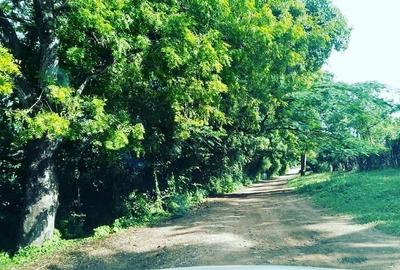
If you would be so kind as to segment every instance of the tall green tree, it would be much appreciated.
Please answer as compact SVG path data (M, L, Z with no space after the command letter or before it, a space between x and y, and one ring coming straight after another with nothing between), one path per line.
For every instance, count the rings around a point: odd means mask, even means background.
M376 82L370 82L350 84L335 82L330 74L326 74L323 78L315 83L313 87L308 91L296 93L287 97L291 108L284 117L287 120L276 123L283 129L287 128L293 131L302 143L304 152L317 152L320 162L329 162L334 168L339 164L345 165L348 160L351 167L360 158L375 155L385 151L387 139L395 136L395 121L392 115L397 110L397 106L389 101L384 99L381 94L385 86Z
M58 204L58 184L53 157L55 152L64 139L81 140L90 140L94 143L101 142L107 149L119 149L128 144L130 138L134 149L138 150L137 142L143 137L143 129L141 125L135 123L122 108L117 108L113 111L107 112L106 107L107 94L114 95L111 91L107 93L83 93L84 84L77 88L71 88L68 82L68 71L60 66L64 58L61 52L60 36L59 32L63 22L62 14L66 11L68 4L62 1L48 1L36 0L32 2L18 1L1 1L0 9L1 42L14 56L19 63L20 71L15 81L15 91L11 92L8 86L4 93L13 105L7 112L17 132L16 144L24 145L26 159L25 164L26 185L25 190L25 205L19 242L21 246L32 244L39 245L52 236ZM106 63L107 67L112 67L114 62ZM107 29L107 25L103 25L103 29ZM112 52L111 48L107 49Z
M174 188L184 190L200 185L211 186L216 178L228 182L246 172L253 176L267 170L269 174L274 174L286 167L287 160L294 158L305 144L296 145L296 134L275 124L291 122L291 104L285 99L288 95L310 89L322 66L332 50L346 48L349 32L345 19L328 1L268 0L263 1L215 0L154 1L146 0L49 0L13 1L1 0L0 5L0 42L15 58L15 63L7 53L4 58L8 65L3 72L1 94L9 101L3 112L16 134L13 144L24 151L24 163L25 204L19 245L40 244L52 235L58 206L59 182L55 168L64 164L54 164L58 152L75 160L80 145L90 145L94 157L102 149L119 162L123 162L120 153L142 155L144 162L142 190L155 192L159 200L161 192ZM14 91L10 90L14 75ZM72 141L77 148L68 147ZM18 72L13 63L19 64Z

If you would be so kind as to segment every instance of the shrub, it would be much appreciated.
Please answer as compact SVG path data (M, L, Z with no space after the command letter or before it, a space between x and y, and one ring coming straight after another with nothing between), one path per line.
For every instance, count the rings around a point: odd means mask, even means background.
M187 213L187 212L191 205L192 199L192 197L190 193L186 192L181 194L175 193L168 197L166 201L166 205L167 211L171 213L174 216L181 216Z
M147 223L151 223L167 215L167 214L162 208L162 206L159 201L151 199L151 197L147 194L141 194L136 192L132 192L125 201L123 205L123 217L116 219L113 224L113 227L118 228L125 228L133 226L138 226L143 225Z
M288 164L286 160L281 160L281 166L279 170L279 175L281 175L281 176L286 174L288 169Z
M253 181L254 183L256 179L252 179L248 177L244 177L246 176L242 177L241 182L241 183L243 186L247 186L253 183Z
M166 211L170 213L174 216L181 216L187 213L191 206L200 203L204 201L206 196L206 191L200 188L196 188L195 191L190 192L178 193L174 193L168 196L167 197L165 201L166 209Z
M11 260L9 254L8 254L4 252L0 252L0 266L5 267L9 265Z
M261 180L262 178L262 174L266 172L271 168L272 164L269 158L267 157L259 157L255 158L249 163L247 165L246 173L248 177L254 178L257 180Z
M212 195L228 193L232 192L240 186L241 186L241 182L235 182L231 175L224 174L222 177L212 177L210 181L209 190Z
M197 203L201 203L205 201L206 197L208 196L207 191L201 188L196 188L195 192L193 194L193 202Z
M85 235L85 231L84 227L85 223L86 215L82 213L76 213L72 210L66 217L59 221L58 222L58 227L60 231L63 238L70 239L81 237Z
M113 230L110 226L104 225L105 226L101 226L94 229L94 237L97 238L106 236L112 233L113 231Z
M28 246L21 249L18 252L11 256L9 254L0 252L0 268L5 269L9 268L16 269L22 264L28 263L35 260L44 254L49 255L57 251L67 248L76 243L71 240L61 240L61 233L57 230L55 230L52 239L47 241L40 247L34 246Z
M281 167L281 163L279 159L275 158L273 158L271 162L271 166L270 167L267 171L268 177L272 177L272 176L277 174L280 171Z
M323 162L316 160L310 160L308 163L308 165L313 172L318 173L330 172L331 170L331 165L327 162Z

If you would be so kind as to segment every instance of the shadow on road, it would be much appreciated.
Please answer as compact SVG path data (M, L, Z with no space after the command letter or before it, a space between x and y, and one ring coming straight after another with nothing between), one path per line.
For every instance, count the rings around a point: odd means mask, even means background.
M88 244L79 249L68 253L63 261L47 265L47 269L151 269L186 266L241 264L267 264L300 265L356 269L387 269L400 266L400 239L383 234L366 225L355 224L349 218L327 215L324 211L314 208L308 200L293 193L286 185L287 179L296 176L288 176L258 183L233 194L210 199L210 202L188 216L172 220L151 228L131 229L95 243Z

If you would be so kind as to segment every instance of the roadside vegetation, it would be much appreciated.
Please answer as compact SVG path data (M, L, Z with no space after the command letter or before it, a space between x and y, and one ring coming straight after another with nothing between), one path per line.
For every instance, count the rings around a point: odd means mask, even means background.
M78 244L80 240L69 240L61 239L60 233L56 230L54 235L52 239L45 242L42 246L38 247L31 246L25 247L19 250L15 254L11 254L4 252L0 252L0 263L1 269L18 269L19 266L24 265L44 257L45 256L50 256L56 252L58 252L74 246Z
M41 246L29 246L19 249L16 253L12 254L5 252L0 252L0 266L5 269L17 269L22 266L63 251L73 249L82 244L93 242L114 233L120 232L127 228L154 225L168 219L180 217L185 215L194 207L198 206L205 201L206 196L232 192L246 185L253 183L249 178L245 181L241 182L229 180L220 181L208 192L199 189L195 192L188 192L181 194L176 194L162 200L167 204L164 208L163 205L156 202L146 194L140 194L132 193L129 199L127 209L132 210L129 214L117 219L111 225L104 225L94 228L91 236L75 239L70 239L62 236L59 230L55 230L54 236Z
M311 197L316 205L330 210L336 213L350 215L358 222L363 223L376 223L376 227L381 230L391 234L400 236L400 202L399 198L400 190L400 169L386 169L363 172L346 172L315 174L295 179L289 182L289 186L294 188L297 192Z
M167 219L179 217L187 214L189 210L205 201L205 195L202 191L196 193L176 194L175 197L168 200L168 208L164 208L149 198L145 195L131 195L129 208L132 212L131 214L115 220L112 224L100 226L94 229L92 235L83 238L75 239L67 239L61 235L60 230L55 230L53 237L41 246L29 246L19 249L16 253L12 254L4 252L0 252L0 265L2 269L18 269L18 267L47 257L64 250L69 250L85 243L92 242L123 230L130 227L139 227L153 225ZM242 185L237 184L233 187L226 187L228 191L233 191L233 188L237 188ZM142 196L139 198L136 196Z
M400 109L398 104L383 98L381 94L387 87L377 82L341 83L321 69L332 52L346 50L351 32L341 12L328 0L211 0L48 0L16 1L0 0L0 232L0 249L6 257L23 258L42 251L26 252L32 246L40 246L50 240L57 228L62 239L77 239L108 234L123 228L148 224L164 218L185 214L191 206L212 195L230 192L239 186L285 173L290 166L301 164L303 174L308 169L316 172L372 169L400 166L400 120L393 115Z

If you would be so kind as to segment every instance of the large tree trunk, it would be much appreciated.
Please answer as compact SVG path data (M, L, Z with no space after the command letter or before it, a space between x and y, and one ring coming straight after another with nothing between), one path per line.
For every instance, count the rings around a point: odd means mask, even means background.
M25 208L23 214L22 228L20 234L19 244L21 247L29 245L40 245L45 241L51 238L54 232L55 218L58 205L58 184L53 161L53 156L59 141L51 141L47 139L42 139L31 142L26 148L27 164L27 179L25 195Z
M53 159L54 153L60 141L45 138L30 142L26 149L27 162L25 204L22 221L22 226L19 238L19 247L30 245L41 245L45 241L51 238L53 234L55 226L55 218L58 205L58 182L56 177ZM54 13L54 5L56 0L33 0L33 5L35 18L35 22L38 33L40 48L40 62L37 87L39 91L38 99L36 105L42 102L41 98L45 99L48 93L48 86L52 84L57 84L57 77L59 60L58 57L58 49L59 41L55 34L56 24L56 19Z
M39 87L43 93L48 92L47 88L49 84L57 84L58 77L57 79L59 64L58 51L59 45L59 40L56 35L56 17L54 13L54 7L56 0L33 0L35 17L35 21L38 31L40 46L40 54Z
M307 153L303 153L301 156L301 167L300 172L301 176L305 176L306 172L307 159L306 154Z

